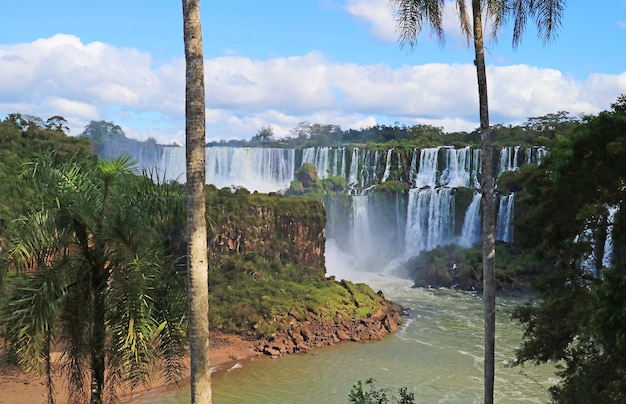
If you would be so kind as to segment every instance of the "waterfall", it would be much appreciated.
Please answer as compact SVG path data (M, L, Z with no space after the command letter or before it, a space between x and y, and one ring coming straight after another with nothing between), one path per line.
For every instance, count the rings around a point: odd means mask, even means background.
M368 187L373 184L376 177L376 170L379 159L380 153L379 151L373 151L369 149L363 150L354 147L352 158L350 173L349 183L353 185L357 185L361 187Z
M409 194L409 199L408 203L405 242L405 256L417 255L420 251L433 249L438 246L451 243L453 238L454 222L454 197L450 188L441 188L437 189L410 189Z
M315 147L303 149L302 163L308 162L315 165L318 173L319 178L323 179L329 176L339 176L346 178L345 148Z
M514 171L518 169L520 160L520 154L522 150L521 146L504 146L500 151L500 164L498 168L498 174L501 174L506 171ZM524 153L528 156L532 156L531 149L527 149Z
M496 228L496 240L500 240L505 242L509 242L513 241L512 229L511 222L513 217L514 199L514 193L501 196L497 215Z
M480 149L474 149L472 152L472 171L471 169L472 175L472 181L474 189L480 189L481 186L478 180L478 174L480 170L482 163L482 155Z
M359 180L358 174L359 172L359 149L355 147L352 151L351 162L349 174L347 182L350 185L354 185L358 184Z
M369 203L370 195L355 195L350 198L352 198L352 221L351 244L350 248L354 256L359 262L359 267L366 266L371 252L378 250L375 237L372 233L372 228L370 224Z
M414 186L416 186L418 171L417 167L418 153L417 155L418 148L414 149L413 150L411 161L409 168L408 179L410 183Z
M613 224L617 213L619 209L619 206L610 206L607 208L608 212L608 218L607 235L604 248L604 254L603 258L602 263L604 267L609 267L613 262L613 241L612 237L613 233Z
M329 147L312 147L303 149L302 163L313 163L316 167L319 178L326 178L330 170L329 161Z
M346 169L346 163L347 165L346 158L346 151L345 147L340 148L340 152L341 150L340 164L336 165L337 166L339 171L332 174L336 176L342 176L340 177L346 178L347 174Z
M291 149L267 148L243 148L221 147L208 147L207 151L206 164L206 179L208 184L213 184L219 188L230 186L239 186L244 187L251 191L268 192L277 191L287 188L294 177L295 150Z
M383 176L381 180L383 183L387 180L390 174L391 164L391 158L393 150L393 148L390 148L387 152L386 164L385 169Z
M542 160L547 154L547 150L543 147L540 147L536 149L536 157L535 162L538 164L540 164Z
M455 188L458 187L471 187L470 178L472 158L471 149L468 145L466 148L458 149L448 147L444 148L445 162L445 168L442 173L440 181L441 185Z
M480 192L475 192L472 200L465 214L459 244L463 247L469 248L481 240L481 210L480 210L482 195Z
M435 148L425 148L421 150L419 164L419 168L415 180L415 188L421 188L427 186L434 188L436 186L437 178L437 169L438 155L440 147Z
M158 167L158 170L162 172L167 180L175 180L185 184L186 180L186 171L185 148L181 147L165 147L163 151L160 162L152 163Z
M471 247L481 240L480 183L482 153L480 149L470 147L458 148L443 146L405 151L397 147L384 150L373 150L367 147L331 147L323 146L304 148L301 152L294 149L211 146L207 147L206 170L207 182L218 187L244 187L251 191L278 192L288 188L293 179L297 164L308 162L316 166L319 177L340 176L347 180L349 196L325 198L323 202L327 213L327 238L334 238L337 244L356 257L360 267L383 267L395 257L416 255L421 251L456 242L465 247ZM185 149L181 147L162 146L156 151L153 144L144 150L133 150L140 166L149 170L157 168L160 179L185 181ZM522 148L518 146L500 149L498 171L517 170L522 163L539 162L546 153L545 149L538 147ZM513 238L512 222L515 195L500 195L496 226L496 239L510 242ZM408 192L371 192L378 184L392 180L407 181L411 186ZM457 187L474 189L473 197L465 212L459 212L454 197ZM611 241L609 236L605 250L608 261L611 253Z

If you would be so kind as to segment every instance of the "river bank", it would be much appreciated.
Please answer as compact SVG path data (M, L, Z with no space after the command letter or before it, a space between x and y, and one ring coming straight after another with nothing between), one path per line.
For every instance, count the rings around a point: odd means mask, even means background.
M333 320L327 320L310 315L303 320L297 321L295 313L288 314L281 320L290 325L285 330L277 333L268 338L252 340L235 334L227 334L213 330L210 337L211 348L210 357L214 373L226 371L247 361L308 352L347 341L361 342L382 339L385 335L395 332L402 323L402 307L387 300L385 305L378 311L367 317L358 319L350 318L337 318ZM32 372L25 372L13 367L0 367L0 404L20 404L24 402L46 402L46 387L45 376ZM167 392L164 381L157 378L150 386L141 388L132 392L126 391L118 392L122 402L159 396ZM56 371L53 377L55 404L69 404L66 389L66 379ZM60 352L53 352L53 369L60 369ZM180 388L188 387L188 377L181 381Z
M45 376L34 372L25 372L14 367L2 366L0 370L0 404L21 404L26 402L39 403L46 402L46 389ZM221 371L226 370L240 362L253 360L265 356L255 348L255 342L246 339L238 335L221 333L217 331L211 333L211 348L210 355L213 371ZM127 402L138 397L162 394L167 390L163 384L163 380L157 379L147 388L141 388L133 392L125 391L120 392L121 402ZM56 371L53 377L55 404L69 404L66 389L66 379ZM58 370L60 361L60 352L53 352L53 367ZM181 388L188 386L188 379L181 380Z

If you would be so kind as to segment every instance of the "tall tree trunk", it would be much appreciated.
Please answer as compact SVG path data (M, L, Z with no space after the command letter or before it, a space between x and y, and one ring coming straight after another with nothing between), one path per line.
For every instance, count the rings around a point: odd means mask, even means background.
M105 365L105 342L106 338L105 321L105 297L104 297L106 281L106 277L104 265L94 265L92 272L92 290L94 294L93 323L91 342L91 395L90 404L101 404L103 400Z
M489 119L486 70L485 64L482 25L482 12L480 0L472 0L473 25L475 56L479 96L479 106L482 158L482 178L481 182L482 192L483 246L483 291L484 313L484 403L492 404L494 399L495 351L495 214L493 163Z
M191 403L212 403L211 377L209 351L208 290L207 236L206 227L206 201L204 193L205 181L205 97L202 38L199 0L182 0L186 70L186 100L185 109L186 123L187 221L188 256L188 294L190 310L189 327L189 339L191 359Z
M103 400L105 365L106 324L105 319L105 289L107 284L108 276L105 266L105 253L100 241L91 239L85 224L75 219L73 224L79 246L89 266L90 276L90 288L93 295L93 307L91 331L89 344L90 350L90 404L101 404ZM97 222L95 231L96 235L102 234L102 222ZM107 192L105 187L104 197L105 205ZM101 214L104 215L105 210L103 205Z

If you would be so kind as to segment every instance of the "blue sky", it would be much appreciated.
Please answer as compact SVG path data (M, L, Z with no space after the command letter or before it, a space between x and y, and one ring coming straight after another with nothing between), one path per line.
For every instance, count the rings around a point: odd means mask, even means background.
M460 38L453 6L445 15L446 43L443 49L425 29L414 51L398 46L394 20L387 0L242 0L235 2L201 2L207 93L207 140L248 138L269 124L278 136L286 136L300 122L339 124L343 129L367 127L378 123L429 124L442 127L447 131L472 130L479 125L473 50ZM0 117L16 112L42 117L61 115L69 121L72 134L79 134L90 120L107 120L120 125L129 136L141 139L153 136L162 143L184 142L184 64L181 2L160 0L103 1L65 0L23 0L3 3L3 22L0 26ZM626 89L626 0L603 0L601 4L587 1L568 2L558 39L545 46L536 38L536 29L531 23L518 50L511 49L510 26L504 28L497 43L487 43L487 59L492 123L517 124L529 117L565 110L573 114L596 113L607 108Z

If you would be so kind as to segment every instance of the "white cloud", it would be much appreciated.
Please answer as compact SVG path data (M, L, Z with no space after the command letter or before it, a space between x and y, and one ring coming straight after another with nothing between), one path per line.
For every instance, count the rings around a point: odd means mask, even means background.
M478 126L477 86L474 66L470 64L431 64L395 67L333 62L317 51L305 55L257 60L241 57L221 57L206 60L205 67L207 93L207 138L215 140L250 138L263 126L271 125L277 136L286 136L298 122L305 121L358 129L379 123L426 124L444 127L446 131L473 130ZM178 59L156 66L149 54L133 49L118 48L98 42L84 44L75 36L57 35L29 43L0 47L0 117L16 112L47 118L54 115L66 116L74 134L80 133L89 121L104 119L120 125L128 135L140 139L152 137L163 143L184 142L184 60ZM626 93L626 75L593 74L582 81L556 70L523 65L488 66L491 123L518 123L529 117L565 110L573 114L594 113L608 108L620 93Z
M347 4L345 8L349 13L366 22L370 27L370 34L380 39L393 42L397 40L396 25L392 9L389 0L348 0Z

